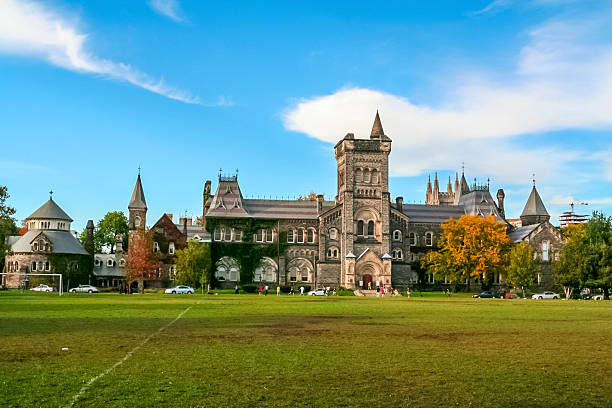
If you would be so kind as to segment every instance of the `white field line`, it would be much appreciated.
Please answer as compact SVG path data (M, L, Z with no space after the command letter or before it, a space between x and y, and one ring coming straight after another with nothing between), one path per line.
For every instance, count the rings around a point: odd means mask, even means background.
M128 360L132 355L142 347L150 340L162 332L173 324L183 316L188 311L194 306L192 305L183 310L176 318L148 336L139 344L131 350L121 359L105 371L92 378L82 387L78 393L74 395L70 403L65 406L68 408L73 407L74 405L93 383L108 374Z

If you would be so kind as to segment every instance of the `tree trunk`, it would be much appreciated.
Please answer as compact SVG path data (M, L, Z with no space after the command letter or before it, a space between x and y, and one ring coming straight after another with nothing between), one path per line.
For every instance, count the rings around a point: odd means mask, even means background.
M524 286L521 286L522 291L523 295L523 299L525 299L525 293Z
M138 292L142 294L143 292L144 294L144 281L141 279L139 279L138 282Z
M607 287L604 287L603 290L604 300L609 300L609 291L610 293L609 289L611 288Z
M566 296L566 300L567 300L571 299L572 293L572 288L570 287L564 287L565 294Z

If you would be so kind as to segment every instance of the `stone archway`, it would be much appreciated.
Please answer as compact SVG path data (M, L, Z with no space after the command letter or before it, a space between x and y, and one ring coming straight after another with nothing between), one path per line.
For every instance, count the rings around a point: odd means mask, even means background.
M371 282L371 288L374 289L376 288L376 283L378 282L382 284L382 275L383 267L381 262L366 261L357 264L355 277L356 285L358 287L361 281L361 289L368 289L368 282Z

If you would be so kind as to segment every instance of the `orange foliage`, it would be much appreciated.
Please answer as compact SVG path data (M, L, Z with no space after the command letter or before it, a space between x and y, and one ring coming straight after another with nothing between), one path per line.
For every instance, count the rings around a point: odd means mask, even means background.
M427 268L430 272L442 277L446 276L451 282L457 282L469 277L476 277L483 275L490 279L495 271L501 271L507 262L507 256L511 246L511 242L506 233L506 225L496 222L493 216L485 218L475 216L465 215L458 219L450 219L442 224L443 233L438 243L439 250L430 252L422 261L422 265Z
M151 232L139 231L130 238L128 254L126 265L126 279L131 282L137 281L141 282L145 280L159 279L159 269L162 265L162 263L157 255L153 251L153 242Z

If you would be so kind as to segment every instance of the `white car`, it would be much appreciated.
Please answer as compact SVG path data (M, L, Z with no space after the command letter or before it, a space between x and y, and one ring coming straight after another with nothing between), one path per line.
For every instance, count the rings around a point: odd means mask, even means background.
M327 291L326 293L325 289L317 289L308 292L308 296L327 296Z
M604 300L604 295L602 294L597 294L599 295L595 295L590 299L595 300Z
M194 293L194 289L188 286L184 285L179 285L174 287L166 289L165 292L167 294L192 294Z
M85 293L98 293L98 289L95 287L91 285L79 285L78 287L69 289L69 292L74 293L78 292Z
M532 299L560 299L560 295L556 293L548 291L544 291L546 292L538 293L532 295Z
M33 291L46 292L52 292L54 291L53 287L43 284L41 284L38 286L30 289Z

